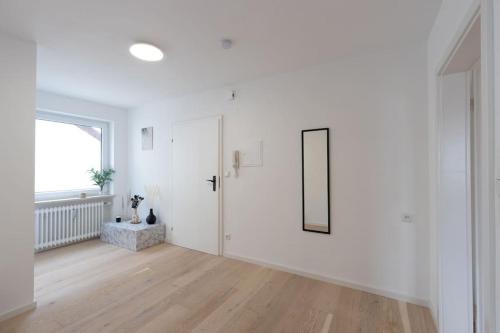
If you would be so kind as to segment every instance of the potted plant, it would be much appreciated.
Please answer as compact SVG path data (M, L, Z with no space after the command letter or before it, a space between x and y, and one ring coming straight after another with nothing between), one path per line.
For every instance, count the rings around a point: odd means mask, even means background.
M93 168L89 170L93 184L99 186L100 190L100 194L103 194L103 190L104 186L112 181L112 176L115 172L115 170L111 169L104 169L100 171Z

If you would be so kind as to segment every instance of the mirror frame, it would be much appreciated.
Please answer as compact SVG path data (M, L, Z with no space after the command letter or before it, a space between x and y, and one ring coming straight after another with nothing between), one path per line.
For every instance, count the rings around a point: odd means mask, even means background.
M301 147L302 155L302 227L303 231L325 234L331 234L331 219L330 186L330 149L329 128L317 128L315 129L301 130L301 141L302 149ZM327 179L328 213L328 231L323 231L306 229L305 218L305 204L304 181L304 133L314 131L326 131L327 149Z

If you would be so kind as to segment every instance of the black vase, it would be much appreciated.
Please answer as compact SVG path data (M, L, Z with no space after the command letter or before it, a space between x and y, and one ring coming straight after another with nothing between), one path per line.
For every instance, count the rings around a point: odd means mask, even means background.
M150 209L150 212L146 219L147 224L155 224L156 220L156 216L153 213L153 209Z

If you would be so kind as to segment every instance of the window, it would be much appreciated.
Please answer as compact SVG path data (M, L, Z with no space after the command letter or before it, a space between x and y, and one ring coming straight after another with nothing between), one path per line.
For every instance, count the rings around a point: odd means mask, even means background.
M35 191L37 199L65 197L84 191L97 193L98 187L92 184L88 171L92 168L99 170L108 166L108 155L107 142L109 125L104 122L75 117L43 112L39 112L36 119L35 154Z

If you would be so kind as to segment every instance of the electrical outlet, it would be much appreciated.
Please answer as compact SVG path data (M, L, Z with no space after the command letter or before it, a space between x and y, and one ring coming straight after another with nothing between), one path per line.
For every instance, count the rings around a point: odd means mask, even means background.
M172 225L170 228L170 231L173 231L174 229L174 227Z
M413 216L411 214L405 213L401 215L401 221L405 223L412 223L413 221Z
M230 239L231 241L231 234L227 233L226 235L225 233L225 239L229 241Z

